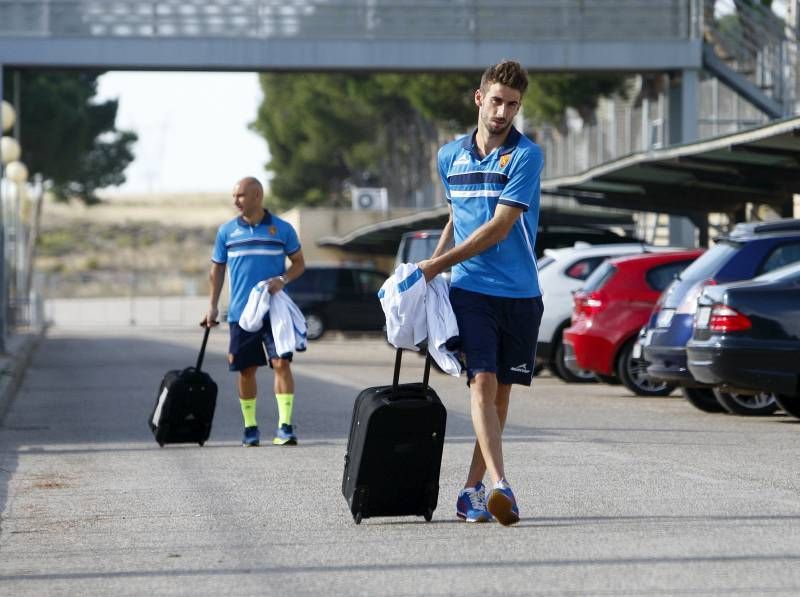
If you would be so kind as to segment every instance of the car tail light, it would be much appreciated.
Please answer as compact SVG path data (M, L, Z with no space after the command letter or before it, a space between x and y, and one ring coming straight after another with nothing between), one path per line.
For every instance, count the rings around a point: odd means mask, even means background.
M573 318L582 315L589 318L604 308L605 302L602 293L595 291L590 292L579 293L574 296L574 305Z
M752 324L749 318L728 306L720 304L716 304L712 307L708 327L711 331L724 333L729 332L743 331L751 328Z

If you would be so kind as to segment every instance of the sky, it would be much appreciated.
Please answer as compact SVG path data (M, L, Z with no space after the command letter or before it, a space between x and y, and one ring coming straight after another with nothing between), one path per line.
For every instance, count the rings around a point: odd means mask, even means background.
M264 164L270 159L265 139L246 128L255 118L263 96L255 73L135 72L108 72L99 79L97 100L119 99L116 128L133 130L140 137L134 148L135 160L126 170L127 183L119 187L104 190L103 196L161 193L203 192L229 192L237 179L251 174L266 183Z

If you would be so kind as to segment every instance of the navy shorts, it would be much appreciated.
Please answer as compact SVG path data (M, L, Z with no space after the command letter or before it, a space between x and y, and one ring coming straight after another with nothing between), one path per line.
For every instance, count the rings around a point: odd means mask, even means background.
M458 325L464 362L467 370L468 384L479 372L494 372L500 384L517 384L527 386L531 385L539 327L543 311L542 297L522 298L511 298L490 296L457 288L450 288L450 300Z
M255 366L263 366L268 364L272 367L271 359L280 358L292 361L292 352L285 355L278 355L275 346L268 315L266 316L263 328L255 332L249 332L242 329L237 322L229 322L230 339L228 355L229 371L240 371Z

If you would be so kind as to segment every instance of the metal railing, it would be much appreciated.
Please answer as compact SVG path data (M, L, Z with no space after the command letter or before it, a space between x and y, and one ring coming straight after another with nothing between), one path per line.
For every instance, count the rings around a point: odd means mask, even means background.
M768 8L756 2L746 2L742 0L704 0L703 23L704 38L719 58L726 62L729 67L747 78L767 95L783 107L785 114L791 114L795 107L795 92L797 72L797 48L798 36L795 28Z
M696 39L699 35L699 0L171 0L149 1L121 0L0 0L0 35L114 37L320 38L367 39L418 39L489 40L675 40Z

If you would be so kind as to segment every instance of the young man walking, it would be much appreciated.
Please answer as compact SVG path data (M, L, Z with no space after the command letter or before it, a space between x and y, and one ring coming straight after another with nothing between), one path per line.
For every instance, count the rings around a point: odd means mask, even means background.
M540 148L512 126L528 84L526 71L515 61L504 61L485 70L473 98L479 111L476 131L440 148L437 162L451 213L433 257L419 264L427 281L452 266L450 299L458 323L470 392L472 421L477 438L465 485L457 500L457 515L468 522L485 522L495 518L504 526L519 522L519 507L505 473L501 436L506 421L512 384L531 385L538 329L543 309L534 249L540 205L540 177L544 162ZM492 485L487 497L483 479L488 469ZM455 247L446 249L454 239Z
M230 274L230 296L228 314L230 333L228 360L230 370L238 372L238 390L244 421L243 446L250 447L260 445L260 434L256 419L257 369L268 362L274 371L274 390L278 406L279 420L273 443L277 445L296 445L297 441L291 422L294 394L294 382L290 366L292 353L278 355L268 318L260 331L246 332L238 323L251 291L258 282L266 280L269 293L274 294L302 275L305 267L303 255L296 232L290 224L263 208L263 186L254 177L245 177L236 183L233 192L233 202L240 215L220 226L217 233L209 276L210 284L210 306L205 319L206 325L211 326L218 324L218 304L227 268ZM288 271L285 266L287 256L290 263Z

